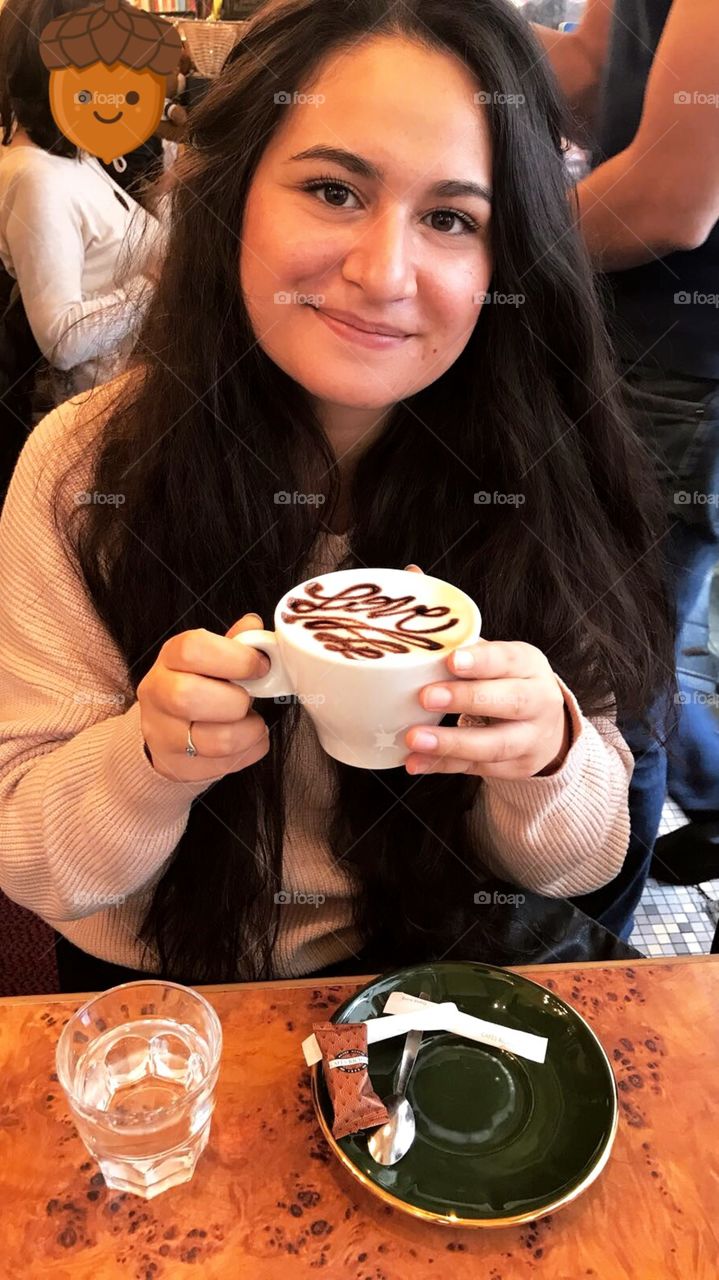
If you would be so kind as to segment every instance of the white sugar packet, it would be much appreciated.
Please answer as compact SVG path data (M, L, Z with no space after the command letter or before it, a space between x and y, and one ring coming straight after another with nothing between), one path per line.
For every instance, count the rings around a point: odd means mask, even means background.
M546 1060L547 1038L501 1025L461 1012L453 1001L435 1005L434 1008L445 1010L444 1030L483 1043L488 1043L535 1062L542 1063ZM416 1008L418 1016L423 1016L425 1008L432 1007L432 1002L395 990L390 995L385 1005L385 1013L403 1015Z
M367 1020L368 1045L406 1033L410 1030L442 1030L468 1038L478 1042L491 1044L532 1061L543 1063L546 1056L547 1038L505 1027L461 1012L454 1002L435 1003L395 990L386 1001L384 1014ZM308 1067L322 1060L315 1034L303 1040L302 1048Z

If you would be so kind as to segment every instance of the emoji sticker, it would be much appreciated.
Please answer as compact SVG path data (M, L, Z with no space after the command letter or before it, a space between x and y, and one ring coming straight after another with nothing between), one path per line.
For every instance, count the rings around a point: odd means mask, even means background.
M40 41L41 58L50 72L49 98L52 115L60 131L75 145L108 163L141 145L153 134L161 118L169 74L176 70L183 46L174 27L150 14L133 8L126 0L104 0L53 19L44 27Z

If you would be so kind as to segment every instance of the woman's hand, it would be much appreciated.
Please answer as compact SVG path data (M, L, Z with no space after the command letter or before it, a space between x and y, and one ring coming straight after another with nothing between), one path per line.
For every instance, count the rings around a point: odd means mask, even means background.
M453 652L447 659L447 669L456 680L423 686L418 699L425 709L441 709L442 714L463 714L492 718L490 725L473 727L416 726L409 729L404 738L412 752L404 764L409 773L461 773L474 776L520 779L553 772L561 767L571 744L570 722L563 693L545 655L527 642L481 641Z
M257 614L245 614L223 637L202 628L183 632L165 642L156 661L139 684L137 694L140 705L142 732L155 771L168 779L188 782L209 781L253 765L269 751L269 733L265 721L251 708L252 698L244 689L228 681L260 677L269 671L269 659L256 649L233 642L232 638L240 632L264 627ZM189 724L198 756L186 755Z

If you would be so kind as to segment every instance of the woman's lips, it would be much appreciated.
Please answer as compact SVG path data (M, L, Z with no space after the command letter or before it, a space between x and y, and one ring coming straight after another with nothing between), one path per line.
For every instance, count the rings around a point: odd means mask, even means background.
M396 336L367 332L326 314L316 307L311 307L315 314L336 334L343 339L351 341L366 348L377 349L394 349L407 342L412 335Z

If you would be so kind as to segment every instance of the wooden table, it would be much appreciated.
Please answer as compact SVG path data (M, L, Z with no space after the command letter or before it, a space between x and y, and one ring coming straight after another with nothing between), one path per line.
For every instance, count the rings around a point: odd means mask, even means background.
M108 1190L76 1133L54 1075L54 1049L62 1024L85 997L16 997L0 1001L1 1100L0 1195L4 1221L0 1276L7 1278L183 1280L187 1277L277 1278L326 1276L328 1280L446 1280L511 1280L528 1277L574 1280L717 1280L719 1260L719 957L683 957L666 961L534 966L523 971L574 1005L594 1027L615 1067L621 1107L619 1132L607 1168L584 1196L562 1210L515 1229L464 1230L419 1222L377 1201L342 1168L327 1149L315 1119L300 1044L315 1020L323 1019L367 979L259 984L205 988L223 1023L225 1045L212 1133L193 1180L150 1201Z

